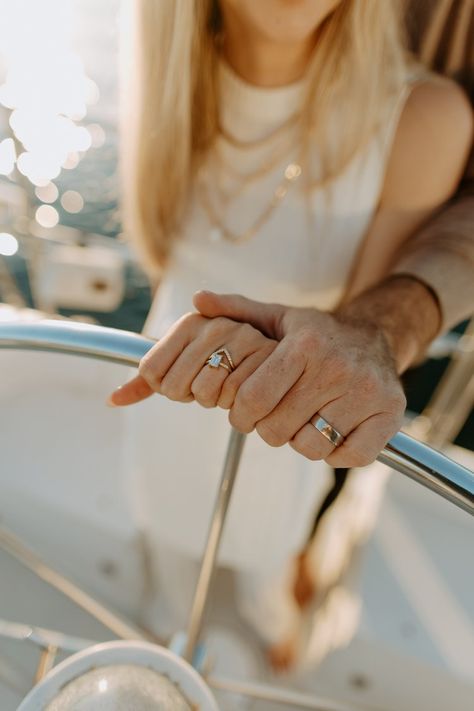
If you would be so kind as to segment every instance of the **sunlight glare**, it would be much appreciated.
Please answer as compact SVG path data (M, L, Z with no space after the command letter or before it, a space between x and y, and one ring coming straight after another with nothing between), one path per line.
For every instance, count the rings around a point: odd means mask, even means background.
M99 98L99 90L95 82L86 75L82 60L74 50L74 16L72 0L17 0L13 3L9 0L0 0L0 12L3 20L0 26L0 55L7 68L6 80L0 87L0 103L12 111L10 125L17 139L22 143L25 150L17 159L18 169L36 186L45 185L58 176L70 154L86 152L93 144L89 130L75 123L85 118L88 104L96 103ZM0 149L0 171L3 164Z

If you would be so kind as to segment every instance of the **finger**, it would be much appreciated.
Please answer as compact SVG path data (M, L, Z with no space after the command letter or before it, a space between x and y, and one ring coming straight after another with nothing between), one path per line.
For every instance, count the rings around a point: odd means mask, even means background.
M192 342L186 347L161 380L160 392L171 399L182 401L192 395L195 397L191 385L203 369L208 375L208 384L215 380L220 386L228 371L221 367L215 368L205 365L211 354L221 347L227 348L236 366L250 353L255 350L264 338L257 330L247 324L240 324L225 318L203 319L206 323ZM207 402L209 398L203 393L203 404L208 403L204 406L212 406L212 402ZM217 401L218 393L215 399Z
M209 320L197 314L190 313L179 319L142 359L139 368L139 373L155 392L160 392L162 379L189 343L199 334L203 327Z
M229 421L240 432L248 433L253 430L257 422L269 414L301 376L304 370L306 362L305 354L294 350L287 342L280 342L271 354L262 364L242 385L237 393L234 404L229 415Z
M235 371L225 378L217 401L217 406L221 408L229 410L234 403L236 395L241 386L257 369L262 363L273 351L277 345L277 341L269 341L265 346L247 357L239 366Z
M375 414L359 424L355 430L349 435L341 446L336 448L326 459L327 463L335 467L359 467L366 466L372 463L387 443L398 431L402 423L403 415L398 418L392 413L383 412Z
M209 408L216 407L220 394L222 386L231 373L230 371L221 365L216 368L205 365L196 376L190 385L190 389L193 395L194 400L204 407Z
M239 295L221 295L206 291L198 291L193 298L193 303L197 310L204 316L211 318L222 316L241 322L249 323L270 338L279 339L278 329L284 310L282 306L275 304L267 304L251 300Z
M359 399L354 409L354 403L348 402L348 397L344 395L320 407L315 415L309 418L311 421L306 423L295 435L291 441L290 446L305 457L312 460L328 459L336 449L335 445L330 442L315 426L312 422L319 416L323 417L326 421L330 425L345 438L366 419L373 415L375 410L375 404L370 401Z
M269 355L276 346L276 342L271 341L260 335L263 345L256 350L255 342L244 349L243 344L231 342L227 347L231 351L236 368L231 372L224 370L206 367L201 370L191 385L191 391L196 401L206 407L224 406L227 402L226 410L230 408L233 403L236 393L241 385L261 364ZM224 389L224 399L221 398Z
M261 438L272 446L281 446L291 441L319 409L341 395L341 387L337 382L328 380L322 384L320 377L315 378L313 372L305 371L301 377L285 395L272 411L268 415L257 422L256 429Z
M147 398L154 392L145 380L139 375L138 375L115 390L109 397L107 401L107 404L112 407L123 406L134 404Z
M203 333L185 348L162 378L160 385L160 393L175 401L184 401L190 397L195 398L192 389L192 384L200 372L204 369L208 369L219 378L224 378L227 371L220 367L216 368L206 365L209 356L224 343L211 334Z
M308 459L313 461L326 459L335 449L333 444L317 431L313 424L307 422L294 436L289 443L293 449L304 456Z

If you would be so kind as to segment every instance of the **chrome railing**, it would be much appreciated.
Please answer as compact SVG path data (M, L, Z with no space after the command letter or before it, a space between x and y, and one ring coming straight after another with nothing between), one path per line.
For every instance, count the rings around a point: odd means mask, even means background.
M133 333L101 327L63 321L51 321L45 320L31 323L10 323L0 324L0 349L7 348L30 350L52 351L95 358L131 366L137 366L140 360L156 341ZM377 457L380 461L437 493L471 514L474 514L474 473L428 446L402 433L397 433ZM238 456L236 449L234 457Z
M6 323L0 324L0 349L12 349L46 351L89 357L130 366L137 366L140 360L154 344L153 340L132 333L101 327L63 321L52 321L45 320L36 322ZM474 515L474 473L428 446L403 433L397 433L377 457L379 461L413 479L469 513ZM231 429L228 448L201 566L188 626L187 643L184 655L189 660L193 659L200 634L221 537L244 442L245 436ZM277 704L278 693L283 698L285 694L282 690L256 689L244 691L243 685L238 685L241 693L262 698L269 694ZM102 612L92 600L82 599L84 609L90 607L96 617L102 618ZM302 708L322 709L321 702L313 699L314 706L308 698L300 698ZM115 617L106 621L107 626L117 632L122 621ZM56 576L56 587L69 596L68 586ZM124 635L129 638L131 629L127 627ZM336 705L327 705L323 708L342 708ZM296 692L287 692L294 693L293 702L297 705ZM222 682L219 688L225 688L226 684Z

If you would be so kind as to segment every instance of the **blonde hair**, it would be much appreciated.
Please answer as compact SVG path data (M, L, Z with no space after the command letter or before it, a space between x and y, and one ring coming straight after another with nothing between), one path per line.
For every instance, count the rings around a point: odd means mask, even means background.
M172 240L182 220L196 167L216 136L218 121L217 70L219 53L216 41L220 18L217 0L135 0L134 17L128 17L125 29L127 40L122 58L122 72L128 79L123 86L122 142L121 163L123 190L123 215L125 228L144 257L146 267L156 269L165 265ZM318 147L324 172L319 178L326 182L338 175L361 145L371 136L381 120L389 98L399 91L405 76L404 60L397 9L398 3L393 0L344 0L321 25L308 72L308 93L304 114L305 136ZM334 113L343 105L345 111L336 143L328 139Z

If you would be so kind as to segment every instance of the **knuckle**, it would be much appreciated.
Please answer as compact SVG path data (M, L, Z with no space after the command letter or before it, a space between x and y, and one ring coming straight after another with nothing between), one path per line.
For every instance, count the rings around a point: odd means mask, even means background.
M355 447L348 446L344 454L344 460L347 461L347 467L363 467L368 465L372 463L376 458L376 454L371 451Z
M407 399L403 391L399 391L393 395L389 399L388 404L391 411L398 413L402 413L405 411L407 404Z
M230 409L234 403L238 388L238 385L229 376L225 381L222 387L220 395L218 401L218 405L224 409Z
M229 320L224 317L216 317L209 320L207 326L208 331L215 337L224 337L228 333L229 329Z
M199 383L193 382L190 389L193 395L195 400L202 406L206 408L214 407L215 403L215 398L209 389Z
M139 364L138 372L141 377L152 387L156 387L157 381L155 368L153 366L151 358L143 357Z
M175 390L174 392L173 386L169 378L165 378L161 383L160 388L160 392L161 394L169 399L175 399L174 394L175 396Z
M240 325L240 335L242 339L246 341L250 341L255 340L255 337L261 335L254 327L247 323L245 323Z
M237 394L236 399L240 408L251 413L256 412L260 398L257 389L253 386L249 386L248 384L244 383L240 388Z
M341 462L340 455L340 454L336 449L327 456L325 458L325 462L334 468L344 467L345 466L343 462Z
M194 400L201 406L207 409L215 408L215 404L214 400L208 397L205 397L201 395L194 395Z
M254 423L248 418L243 417L237 408L233 407L230 410L228 418L231 425L233 427L238 431L244 434L248 434L252 432L254 428Z
M194 312L188 312L182 316L177 322L177 327L182 326L189 327L193 327L200 322L203 321L203 317L199 314Z
M398 417L391 416L390 419L383 421L378 434L376 446L379 453L387 443L400 429L403 423L403 411L401 411Z
M303 448L304 450L304 448L298 435L297 433L289 442L289 444L292 449L300 454L304 454Z
M334 374L334 377L339 381L348 381L352 382L356 373L352 363L351 363L349 359L341 355L331 355L331 368Z
M167 375L162 381L159 389L161 394L171 400L178 401L183 401L189 396L189 392L183 390L182 385L178 380L171 375Z
M296 340L298 348L302 348L309 351L320 347L324 339L323 335L310 328L303 328L298 332Z
M297 452L302 455L306 458L312 461L316 461L322 459L322 455L321 451L317 448L309 444L307 440L300 435L297 434L289 443L292 448Z
M289 438L286 435L275 423L270 423L264 420L262 420L256 424L256 430L260 437L269 445L275 447L280 447L287 443Z
M385 389L385 385L378 377L374 372L370 370L366 370L362 375L359 381L360 387L366 397L373 398L382 393Z

